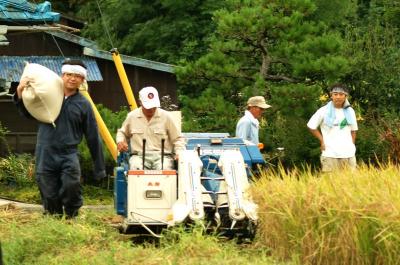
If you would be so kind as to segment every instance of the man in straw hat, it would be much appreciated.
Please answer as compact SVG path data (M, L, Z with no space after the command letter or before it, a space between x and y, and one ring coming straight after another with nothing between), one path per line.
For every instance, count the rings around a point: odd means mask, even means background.
M320 141L322 172L328 172L345 167L356 168L356 159L355 155L356 149L355 144L356 136L356 132L358 129L355 113L347 98L348 94L347 88L342 84L335 84L331 86L330 91L331 101L327 104L319 109L311 118L307 124L307 126L314 137L315 137Z
M247 109L244 115L238 122L236 128L236 137L242 138L246 143L257 145L259 144L259 120L265 110L271 107L271 106L267 104L263 96L255 96L248 99L247 104Z

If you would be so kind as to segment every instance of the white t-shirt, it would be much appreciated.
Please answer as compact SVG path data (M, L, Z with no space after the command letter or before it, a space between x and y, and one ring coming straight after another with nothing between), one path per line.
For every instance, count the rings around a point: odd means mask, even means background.
M349 158L355 156L356 148L352 140L351 131L355 131L358 130L354 109L349 108L350 114L353 115L353 119L356 123L351 125L343 124L345 119L343 107L339 109L335 108L335 119L332 127L330 127L324 122L324 118L327 110L327 106L323 106L312 116L307 125L311 129L316 129L320 126L325 145L325 149L322 153L322 156L326 157L335 158Z

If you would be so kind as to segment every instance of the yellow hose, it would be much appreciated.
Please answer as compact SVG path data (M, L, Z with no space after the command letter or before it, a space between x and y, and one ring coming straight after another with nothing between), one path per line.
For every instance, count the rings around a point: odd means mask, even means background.
M80 89L80 93L89 101L93 109L98 126L100 134L114 160L118 159L117 158L117 147L114 140L111 135L101 116L96 107L87 90L87 84L83 84Z
M116 68L122 84L127 100L130 107L130 110L133 110L137 108L137 105L127 76L120 56L116 48L111 51L113 59L113 60L115 64Z

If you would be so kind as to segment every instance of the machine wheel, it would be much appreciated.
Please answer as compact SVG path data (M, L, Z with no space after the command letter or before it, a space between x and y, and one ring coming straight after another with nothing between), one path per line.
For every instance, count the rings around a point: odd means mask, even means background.
M123 234L128 234L129 229L129 225L127 225L124 221L119 227L119 229L118 227L120 233Z
M247 238L251 241L253 241L256 235L257 229L257 223L254 222L249 220L248 227L247 225L248 236Z

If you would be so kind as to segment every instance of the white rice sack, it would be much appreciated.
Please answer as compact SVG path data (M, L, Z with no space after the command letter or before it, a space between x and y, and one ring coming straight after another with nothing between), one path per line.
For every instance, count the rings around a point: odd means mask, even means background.
M22 99L25 107L33 117L41 122L54 124L55 121L60 113L64 96L63 87L63 82L60 76L51 70L39 64L30 63L25 66L21 79L26 78L29 80L27 87L25 87L22 93Z

